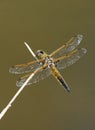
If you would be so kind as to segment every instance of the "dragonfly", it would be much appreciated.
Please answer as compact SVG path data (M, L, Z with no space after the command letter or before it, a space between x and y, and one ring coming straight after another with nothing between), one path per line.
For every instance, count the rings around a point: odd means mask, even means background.
M31 85L31 84L39 82L41 80L42 80L51 75L53 75L61 85L66 90L69 92L70 92L70 88L64 79L60 71L60 70L65 69L65 68L70 66L80 59L80 58L88 51L84 48L77 49L78 44L79 45L83 38L83 35L77 34L79 35L74 36L68 41L56 50L52 52L52 53L48 55L47 53L42 50L38 50L36 53L36 60L32 61L28 63L17 65L12 66L9 70L10 73L14 74L18 74L29 73L22 77L17 80L16 85L17 87L21 87L25 82L27 79L31 74L32 73L34 74L33 78L27 83L27 85Z

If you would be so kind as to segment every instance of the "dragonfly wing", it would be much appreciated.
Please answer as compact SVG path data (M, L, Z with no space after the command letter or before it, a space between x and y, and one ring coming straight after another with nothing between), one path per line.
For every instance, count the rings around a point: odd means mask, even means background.
M31 80L29 81L27 85L28 85L39 82L39 81L44 79L50 75L51 75L51 72L49 68L48 67L44 69L41 69L39 72L35 73L34 71L35 74ZM29 74L27 75L23 77L22 77L17 81L16 86L21 87L26 80L31 74Z
M67 55L64 56L56 59L54 60L55 64L58 69L63 69L71 65L81 58L87 51L86 49L82 48L81 49L77 49L73 51Z
M51 54L52 57L56 58L64 55L72 51L79 45L83 38L83 36L82 35L78 35L73 37L68 41L68 42L61 47L56 50L52 53Z
M41 66L37 61L33 61L25 64L16 65L12 66L9 70L10 73L17 74L21 74L25 73L32 72L36 69Z

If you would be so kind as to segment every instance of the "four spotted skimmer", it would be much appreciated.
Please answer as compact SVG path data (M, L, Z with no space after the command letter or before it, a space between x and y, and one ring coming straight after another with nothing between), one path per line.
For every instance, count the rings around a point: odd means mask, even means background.
M38 59L25 64L16 65L11 67L9 70L10 73L16 74L31 73L22 77L17 81L16 86L21 87L27 79L31 74L32 73L34 73L34 75L32 79L27 83L27 85L31 85L29 84L40 82L38 81L42 80L51 75L53 75L65 89L69 92L70 92L70 89L68 85L65 81L63 77L60 72L61 69L65 69L67 67L71 65L80 59L87 51L87 50L83 48L79 49L76 49L76 48L80 43L83 38L83 36L82 35L79 35L72 37L67 43L63 45L59 48L53 52L49 55L45 52L41 50L38 50L36 54L36 55Z

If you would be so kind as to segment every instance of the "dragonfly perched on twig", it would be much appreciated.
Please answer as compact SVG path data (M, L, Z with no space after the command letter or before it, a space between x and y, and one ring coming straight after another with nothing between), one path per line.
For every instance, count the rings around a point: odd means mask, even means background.
M9 70L10 73L16 74L31 73L22 77L17 81L16 85L19 87L21 87L27 79L31 74L32 73L34 74L33 78L27 83L27 85L31 85L30 84L39 82L39 81L44 79L52 74L59 82L69 93L70 89L68 85L65 81L60 72L60 70L65 68L71 65L80 59L87 51L87 50L83 48L79 49L76 49L76 48L80 43L83 38L83 36L81 35L77 35L73 37L68 41L68 42L53 52L49 55L43 51L42 50L38 50L35 57L38 60L35 60L25 64L16 65L11 67Z

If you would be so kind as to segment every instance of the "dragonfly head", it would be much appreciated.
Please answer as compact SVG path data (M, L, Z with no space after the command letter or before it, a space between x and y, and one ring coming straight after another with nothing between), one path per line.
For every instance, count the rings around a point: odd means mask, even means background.
M44 51L40 50L38 50L36 55L38 56L36 57L43 58L47 55L46 54Z

